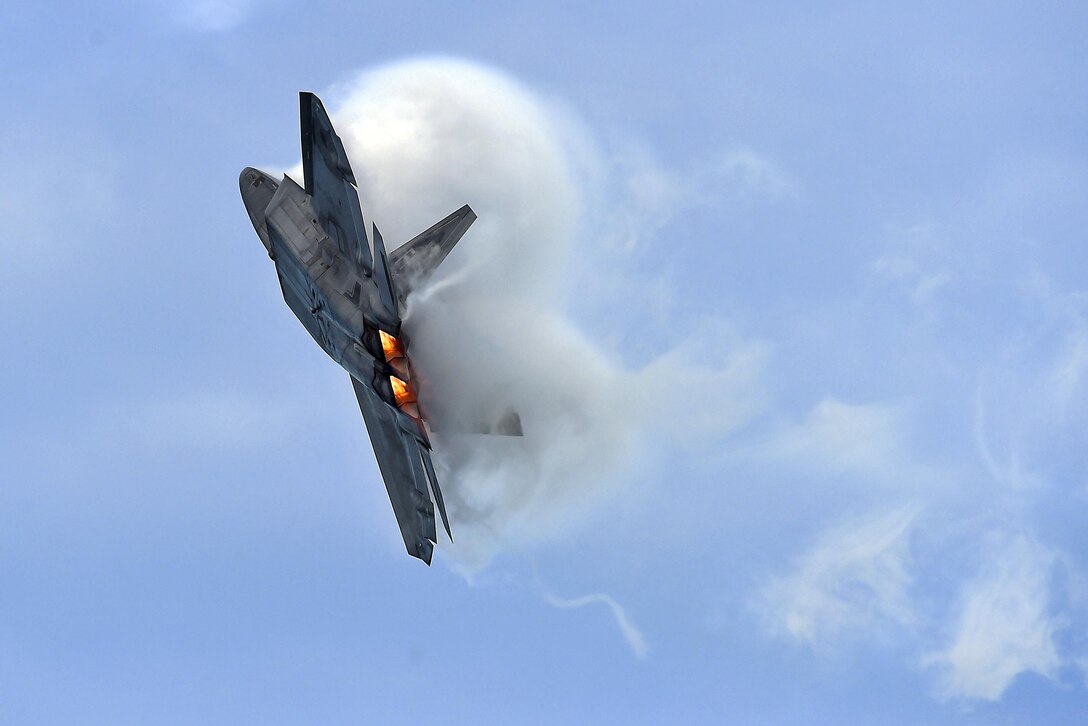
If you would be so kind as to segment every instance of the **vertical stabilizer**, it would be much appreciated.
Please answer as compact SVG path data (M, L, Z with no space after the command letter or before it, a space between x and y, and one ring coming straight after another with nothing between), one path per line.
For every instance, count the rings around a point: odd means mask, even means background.
M389 271L389 265L383 239L376 225L372 225L372 234L374 242L374 251L373 256L374 260L373 277L375 284L378 288L381 302L386 312L391 316L399 319L398 302L393 279Z

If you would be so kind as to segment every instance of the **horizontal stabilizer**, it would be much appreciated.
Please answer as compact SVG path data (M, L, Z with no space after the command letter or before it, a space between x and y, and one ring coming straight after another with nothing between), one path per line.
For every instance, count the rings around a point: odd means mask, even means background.
M507 409L500 417L492 421L468 420L453 420L442 423L428 422L435 433L448 434L465 434L519 437L524 436L520 415L514 409Z
M519 414L512 409L508 409L488 433L496 435L513 436L523 436L523 430Z
M445 258L475 220L476 216L469 205L465 205L445 218L395 250L389 256L389 266L402 304L411 291L422 285Z
M268 233L265 212L278 188L278 182L272 177L265 173L247 166L242 172L239 179L240 191L249 217L258 235L267 250L271 255L271 244Z

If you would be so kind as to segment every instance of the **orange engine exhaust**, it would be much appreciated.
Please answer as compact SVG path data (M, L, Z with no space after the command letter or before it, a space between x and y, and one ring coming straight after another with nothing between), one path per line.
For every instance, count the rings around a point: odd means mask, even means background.
M390 376L394 397L398 406L403 406L404 404L416 402L415 395L409 383L395 376Z
M386 360L398 375L393 375L389 377L397 407L413 418L420 419L415 392L410 380L408 362L401 342L394 336L379 329L383 350Z
M384 354L387 361L392 361L393 359L406 357L403 348L398 339L385 331L379 330L382 345Z

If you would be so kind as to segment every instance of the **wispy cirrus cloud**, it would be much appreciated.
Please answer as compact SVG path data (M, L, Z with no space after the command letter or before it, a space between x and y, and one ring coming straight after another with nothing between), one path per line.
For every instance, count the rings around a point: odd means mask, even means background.
M757 446L756 451L763 459L839 472L849 472L884 479L889 477L897 478L903 467L905 454L904 437L907 417L903 407L887 403L849 403L827 396L814 405L800 421L784 426Z
M629 139L613 141L602 153L602 160L595 165L598 183L603 175L614 188L609 193L609 207L601 211L607 216L610 235L603 240L610 248L630 255L639 251L679 215L701 209L734 209L759 204L776 204L796 199L802 192L801 182L765 154L746 146L724 146L686 164L664 164L646 145Z
M998 699L1019 674L1031 672L1054 679L1063 661L1054 639L1062 622L1051 612L1050 587L1055 555L1045 547L1022 536L1007 538L999 537L990 542L990 555L978 576L965 584L962 594L962 601L951 641L945 648L928 656L923 661L941 671L940 692L946 698Z
M910 532L919 512L911 506L887 512L880 512L838 526L823 534L815 546L799 558L792 570L772 577L762 588L753 606L772 632L818 647L833 646L839 638L875 637L888 628L911 626L916 618L910 591L914 576L910 547Z

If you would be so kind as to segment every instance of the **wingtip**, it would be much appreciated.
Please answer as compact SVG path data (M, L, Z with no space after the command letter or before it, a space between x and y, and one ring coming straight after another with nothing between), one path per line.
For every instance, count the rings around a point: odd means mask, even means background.
M417 543L415 552L411 554L422 561L427 565L430 566L432 560L434 548L432 544L428 541L422 541Z
M453 539L448 517L446 511L442 494L430 455L429 451L421 449L420 454L431 490L436 504L439 511L444 528L452 544Z

